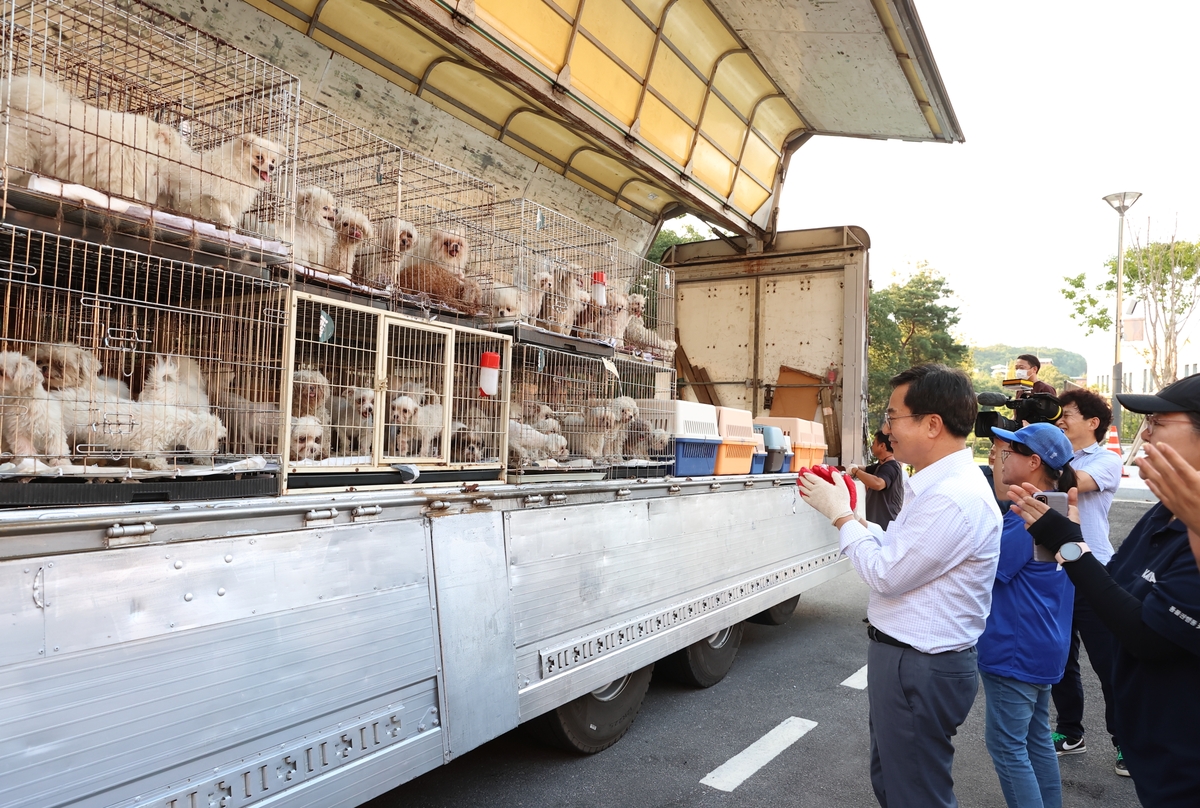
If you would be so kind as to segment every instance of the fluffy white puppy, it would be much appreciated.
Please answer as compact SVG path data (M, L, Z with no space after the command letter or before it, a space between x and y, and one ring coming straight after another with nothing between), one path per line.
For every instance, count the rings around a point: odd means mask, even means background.
M618 348L622 348L624 344L624 335L633 315L629 310L629 298L623 293L614 290L608 292L606 304L601 311L597 328L599 336L611 342Z
M412 423L412 429L415 435L416 449L416 455L420 457L435 457L437 447L435 445L440 439L443 431L444 407L440 404L429 404L420 406Z
M294 461L318 461L327 458L327 448L324 442L325 429L323 424L314 416L292 417L290 427L290 437L289 460Z
M432 228L427 239L422 246L421 257L446 269L461 281L466 279L466 269L470 256L470 246L465 236L451 228Z
M36 458L51 465L70 465L70 452L63 426L62 415L58 399L44 388L42 373L32 360L16 352L2 352L0 356L0 446L11 454L15 463L27 458Z
M319 186L309 186L300 189L296 195L297 209L293 247L293 259L295 263L310 269L325 268L330 264L330 256L334 242L334 230L333 225L337 212L336 203L332 194Z
M533 461L546 458L557 460L567 460L570 454L567 441L563 435L542 433L530 426L519 421L509 419L509 441L510 459L518 465L525 465Z
M402 269L419 254L421 246L420 234L412 223L392 217L378 222L375 227L376 237L363 243L356 253L352 278L355 282L387 289L395 288Z
M333 398L331 412L333 432L337 450L340 454L352 454L356 452L370 452L374 421L375 392L369 388L349 387L343 390L341 394Z
M227 427L229 448L232 453L245 456L274 453L279 442L279 436L283 423L279 405L274 402L252 401L232 391L233 376L230 371L209 377L208 391L222 421Z
M416 440L415 420L421 407L412 396L402 394L394 397L390 402L388 415L390 452L395 456L411 456L414 451L414 444Z
M331 273L343 276L348 278L352 277L356 253L362 244L373 237L373 228L367 216L359 210L348 207L338 208L333 224L334 240L327 268Z
M604 457L609 437L617 427L617 414L607 405L588 406L582 414L572 413L562 419L562 429L572 455L587 457L594 460Z
M643 295L635 293L629 296L629 312L631 316L623 334L625 343L630 347L660 354L668 359L678 347L674 340L662 337L654 331L647 328L644 322L645 305L646 301Z
M302 368L293 373L293 383L292 416L299 417L309 415L317 417L325 424L329 423L329 406L330 384L327 378L319 371L309 368Z
M205 411L210 411L210 401L206 391L206 382L200 365L196 360L185 356L158 356L147 376L138 400L144 402L163 403Z
M96 391L100 395L109 398L131 399L131 394L127 385L120 380L100 375L101 362L92 352L72 343L36 344L26 353L41 370L47 390L57 390L79 388Z
M74 443L100 447L121 457L130 456L134 463L155 470L167 470L169 456L177 454L179 446L195 460L211 463L219 443L227 434L226 428L217 416L172 405L97 398L81 387L58 392L61 403L64 430Z
M181 164L170 166L163 189L164 204L188 216L215 222L227 228L234 228L253 204L258 194L269 185L285 153L284 146L262 137L245 132L211 150L203 152L185 152Z
M590 291L585 284L582 271L572 267L561 267L556 270L553 281L552 292L544 295L541 317L549 329L559 334L570 334L578 317L587 307L591 298Z

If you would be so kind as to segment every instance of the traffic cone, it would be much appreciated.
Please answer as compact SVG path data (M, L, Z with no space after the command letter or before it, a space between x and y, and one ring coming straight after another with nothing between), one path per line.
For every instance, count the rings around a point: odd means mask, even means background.
M1106 448L1110 451L1115 452L1119 459L1123 460L1123 454L1118 433L1115 425L1111 425L1108 435ZM1128 476L1128 472L1125 466L1122 464L1122 477Z

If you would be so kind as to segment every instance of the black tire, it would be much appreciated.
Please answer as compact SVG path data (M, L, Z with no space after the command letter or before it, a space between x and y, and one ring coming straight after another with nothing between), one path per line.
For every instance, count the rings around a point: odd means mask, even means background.
M585 754L595 754L615 744L627 731L636 717L648 688L654 668L652 664L557 708L529 722L529 729L540 740L560 748Z
M774 606L749 618L749 621L757 624L778 626L786 623L794 613L800 597L799 595Z
M681 683L704 688L711 687L723 679L732 666L743 636L744 624L740 622L691 645L660 661L660 670L671 678Z

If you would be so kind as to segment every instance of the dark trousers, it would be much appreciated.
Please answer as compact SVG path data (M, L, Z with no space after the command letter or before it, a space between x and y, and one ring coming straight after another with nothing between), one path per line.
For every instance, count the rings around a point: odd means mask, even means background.
M955 808L958 804L953 791L952 766L954 751L952 738L969 713L978 689L976 649L931 655L871 640L868 651L868 692L870 711L871 777L876 798L882 808Z
M1111 688L1112 669L1114 660L1115 640L1112 634L1085 600L1077 597L1074 605L1072 634L1068 658L1062 680L1051 688L1051 695L1057 714L1056 731L1071 738L1083 737L1084 692L1079 663L1079 650L1081 641L1088 654L1091 665L1100 682L1105 705L1105 724L1114 746L1118 745L1113 714L1114 699Z

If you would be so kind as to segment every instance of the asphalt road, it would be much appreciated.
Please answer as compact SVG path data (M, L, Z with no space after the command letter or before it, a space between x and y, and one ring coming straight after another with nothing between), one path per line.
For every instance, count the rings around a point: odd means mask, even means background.
M585 757L543 747L517 729L369 803L372 808L424 808L428 806L536 806L672 808L758 808L763 805L826 808L876 805L869 781L868 703L866 691L840 684L865 666L867 641L863 622L868 592L853 571L804 594L793 618L782 628L747 624L739 655L726 679L708 690L691 689L656 676L633 726L621 741L601 754ZM1113 756L1103 735L1103 706L1098 682L1085 663L1086 727L1096 730L1087 753L1061 759L1065 808L1134 808L1138 805L1131 780L1113 773ZM959 801L973 808L1003 808L1004 802L985 742L982 688L969 718L959 731L954 771ZM817 725L729 793L700 783L705 776L791 716L814 721ZM1119 541L1150 505L1117 501L1111 512L1112 533Z

